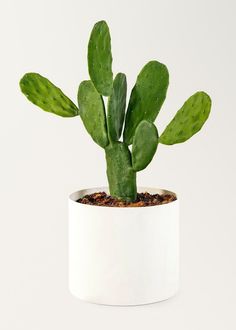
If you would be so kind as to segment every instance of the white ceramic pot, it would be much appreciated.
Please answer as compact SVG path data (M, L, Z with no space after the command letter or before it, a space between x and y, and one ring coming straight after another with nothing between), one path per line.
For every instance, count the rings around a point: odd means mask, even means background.
M82 300L99 304L116 305L136 305L152 303L164 300L176 294L178 289L179 277L179 200L166 204L157 206L125 208L94 206L75 202L84 195L100 191L108 191L107 188L101 187L91 189L81 190L70 195L69 200L69 285L71 293ZM139 187L140 192L158 193L171 192L164 190Z

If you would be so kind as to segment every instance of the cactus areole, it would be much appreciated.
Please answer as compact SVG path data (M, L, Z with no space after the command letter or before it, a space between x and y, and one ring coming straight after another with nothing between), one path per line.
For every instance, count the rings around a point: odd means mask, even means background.
M132 90L126 111L127 83L125 73L119 73L113 78L112 65L111 40L108 24L104 21L99 21L94 26L90 36L88 47L88 68L90 80L82 81L78 89L78 106L73 103L61 90L44 77L37 73L26 73L20 81L20 89L30 101L45 111L64 117L80 116L87 131L95 142L105 150L110 196L127 201L135 201L137 194L136 173L146 168L151 161L157 149L159 143L170 145L185 142L201 129L210 114L211 98L203 91L197 92L190 97L177 112L162 134L159 134L154 122L166 97L169 80L169 74L166 66L155 60L148 62L139 73L135 84ZM104 96L108 97L107 108L104 102Z

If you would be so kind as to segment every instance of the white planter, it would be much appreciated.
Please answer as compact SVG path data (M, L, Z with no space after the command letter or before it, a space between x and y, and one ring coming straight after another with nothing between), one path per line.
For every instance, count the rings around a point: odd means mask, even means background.
M82 300L100 304L115 305L136 305L156 302L165 300L177 293L179 280L179 221L178 200L163 205L133 208L104 207L80 204L75 201L86 194L101 191L107 192L107 188L100 187L86 190L81 190L70 195L69 200L69 285L71 293ZM161 193L169 191L140 187L139 192Z

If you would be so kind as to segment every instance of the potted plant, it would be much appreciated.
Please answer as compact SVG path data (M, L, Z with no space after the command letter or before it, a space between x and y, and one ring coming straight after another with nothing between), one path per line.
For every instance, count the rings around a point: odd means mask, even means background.
M78 107L57 87L44 77L36 73L26 73L20 81L20 88L29 100L44 110L63 117L80 116L86 129L94 141L105 150L109 188L102 187L80 190L70 195L69 200L69 280L71 293L80 298L95 303L118 305L131 305L144 304L164 300L174 295L178 289L179 275L178 254L179 228L178 199L175 193L157 188L136 187L136 173L147 167L156 152L158 144L172 145L186 141L201 129L210 114L211 98L204 92L196 92L183 105L160 136L154 122L165 99L169 81L169 74L165 65L154 60L147 63L138 75L136 83L132 90L126 112L127 83L125 74L119 72L113 80L111 45L109 29L105 21L100 21L93 27L88 46L88 69L91 80L82 81L78 90ZM108 97L107 108L104 103L104 97Z

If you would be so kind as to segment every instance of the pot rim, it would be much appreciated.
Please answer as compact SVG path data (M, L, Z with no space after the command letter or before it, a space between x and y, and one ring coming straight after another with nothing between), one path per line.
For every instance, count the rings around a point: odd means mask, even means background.
M109 187L105 186L99 186L101 187L96 187L86 188L75 191L69 195L69 201L73 203L74 204L75 203L81 207L94 207L110 209L144 209L152 207L166 207L175 204L179 202L179 199L176 193L170 190L159 188L150 187L138 186L137 189L138 192L144 192L142 191L153 193L160 193L160 192L164 193L168 193L174 195L176 198L176 200L170 202L165 204L144 206L129 207L129 206L124 207L124 206L119 207L117 206L104 206L85 204L77 202L78 196L79 194L83 194L83 191L86 192L85 194L97 192L102 191L106 191L104 192L109 193Z

